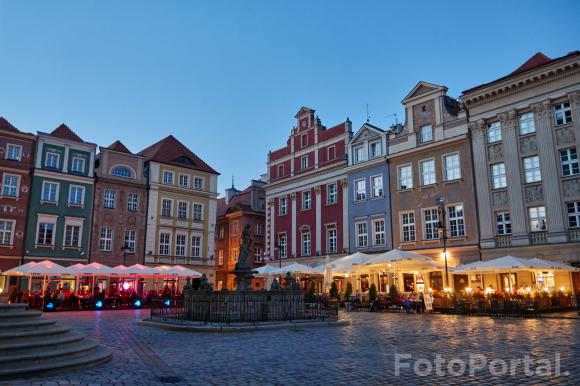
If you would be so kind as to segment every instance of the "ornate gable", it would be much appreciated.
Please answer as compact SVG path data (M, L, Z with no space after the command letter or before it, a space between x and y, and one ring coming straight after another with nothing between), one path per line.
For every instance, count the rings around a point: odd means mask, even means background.
M429 93L441 91L447 92L447 88L446 87L422 81L420 81L407 95L402 102L404 104L413 99Z

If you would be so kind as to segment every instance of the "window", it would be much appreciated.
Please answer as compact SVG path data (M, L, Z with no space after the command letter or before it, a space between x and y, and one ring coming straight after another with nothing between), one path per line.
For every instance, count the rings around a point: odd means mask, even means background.
M365 222L359 222L355 224L356 230L356 232L357 248L361 248L369 246L368 245L368 234L367 223Z
M494 122L490 124L489 123L487 132L488 136L488 143L493 143L499 141L502 139L501 128L500 122Z
M234 221L233 224L233 235L239 235L240 233L240 225L239 221Z
M438 209L425 209L424 212L424 236L425 240L435 240L439 239L438 224L439 223L438 216Z
M311 208L311 191L309 190L307 191L303 191L302 194L302 210L307 210Z
M579 228L580 226L580 201L576 201L578 202L568 202L567 204L567 208L568 218L569 228Z
M381 175L377 175L379 176L375 176L371 177L371 182L372 188L371 195L372 193L372 198L379 198L383 197L383 176Z
M444 166L445 168L444 173L444 177L446 181L454 180L462 178L461 177L460 161L459 154L454 154L450 155L444 156Z
M277 177L279 178L284 176L284 165L282 164L280 165L278 165L277 172Z
M337 229L334 227L329 227L331 228L327 228L327 253L336 253L337 251Z
M519 129L520 135L523 135L535 132L535 127L534 116L533 112L529 112L519 116Z
M561 171L562 176L568 176L580 174L580 170L577 152L576 148L571 148L567 149L560 150Z
M287 197L280 197L279 200L279 215L286 215L287 213Z
M189 187L189 175L180 174L179 179L179 186L182 187Z
M303 170L308 168L308 156L302 156L301 159L301 169Z
M335 159L336 155L336 148L335 146L331 146L327 148L327 160L330 161Z
M354 182L355 186L355 201L361 201L366 200L366 182L363 178L363 180L358 180Z
M496 229L497 235L508 235L512 233L511 228L511 222L510 213L508 212L497 212L496 215Z
M261 261L262 257L262 248L258 247L255 247L254 250L254 257L256 261Z
M184 257L186 252L186 235L182 234L177 234L176 236L175 249L175 255L177 256Z
M70 185L69 190L69 197L68 201L70 205L77 205L79 206L84 205L84 196L85 188L81 186L74 185Z
M100 231L99 249L102 251L111 251L112 249L112 228L108 227L102 227Z
M187 219L188 208L188 204L189 203L180 201L179 203L178 201L178 212L177 214L179 219Z
M116 204L116 191L110 190L105 190L104 193L104 205L103 203L104 208L115 208Z
M128 178L133 178L133 174L131 170L127 167L123 166L115 166L117 167L113 167L111 171L111 175L119 177Z
M54 228L55 224L53 223L40 222L38 226L37 244L42 245L53 245L53 238Z
M374 232L373 243L375 246L380 245L385 245L385 221L381 219L379 220L374 220L373 223L373 228Z
M202 220L203 216L203 208L202 204L196 203L194 203L193 206L193 217L192 215L193 220L200 221Z
M162 255L166 256L170 255L170 241L171 235L168 233L160 233L159 238L159 254Z
M303 231L301 236L302 240L302 256L310 256L311 254L311 235L309 231Z
M362 146L358 146L358 147L353 148L353 163L358 163L364 161L364 149Z
M259 236L263 235L263 224L261 223L256 223L255 228L255 235Z
M376 158L382 155L381 141L374 141L376 142L371 142L369 145L369 150L370 158Z
M337 185L338 184L335 183L327 185L327 204L333 204L337 203Z
M529 183L541 181L541 175L539 157L534 155L533 157L523 158L524 170L525 183Z
M416 240L415 231L415 216L414 212L401 213L402 233L402 238L403 242L413 242Z
M13 229L14 224L12 221L0 220L0 245L12 245L12 241Z
M432 126L430 125L425 125L427 126L422 126L420 129L420 137L421 143L423 143L428 142L433 140L433 135Z
M162 201L161 216L167 217L171 217L172 215L172 200L167 199L163 199Z
M460 205L455 205L447 207L448 223L449 227L448 228L450 233L450 237L461 237L465 236L465 231L464 216L463 205L459 204Z
M41 200L43 201L52 202L56 202L58 198L58 192L59 184L54 182L44 181L43 183Z
M405 166L401 166L398 171L399 177L399 188L400 190L411 189L413 188L412 165L407 165Z
M532 207L528 208L528 212L530 224L530 232L539 232L547 230L546 223L546 215L544 206L540 206L538 207Z
M278 236L278 242L279 256L282 258L286 258L287 256L287 236L284 234Z
M197 190L203 190L204 188L204 179L201 177L196 177L198 176L194 177L194 189Z
M194 235L193 237L192 235L191 246L191 257L201 258L201 236Z
M495 164L491 165L492 183L492 188L495 189L504 188L508 185L507 184L505 169L505 164L503 163L497 163L499 164Z
M174 181L174 173L171 171L164 171L163 174L163 184L169 185L173 185Z
M58 153L51 152L47 152L45 158L45 167L52 168L58 168L59 166L59 162L60 154Z
M6 155L6 159L11 160L19 161L21 160L22 146L18 145L10 144L7 145Z
M572 122L572 118L571 114L570 103L568 102L562 102L564 103L556 104L554 107L555 116L554 116L556 124L556 125L560 125L565 124Z
M77 157L73 157L72 160L71 171L79 173L84 173L85 171L85 159L83 158Z
M428 160L420 163L421 171L421 184L424 185L429 185L434 184L436 183L435 166L435 161L433 160Z
M224 263L224 252L223 250L219 250L218 253L218 265L223 265Z
M222 225L220 228L219 233L219 238L222 239L224 238L225 234L225 226Z
M136 230L128 229L126 230L125 231L124 242L124 246L128 251L128 253L135 253L136 249Z
M16 175L4 174L3 176L2 195L10 197L17 197L19 188L19 181L20 177Z
M67 247L79 247L80 245L80 237L81 227L78 225L67 224L65 227L65 233L64 246Z
M303 148L307 146L308 146L308 139L307 134L303 134L302 136L301 134L301 148Z
M136 193L128 193L127 200L127 208L129 212L136 212L138 208L138 194Z
M239 256L239 249L235 248L232 251L232 261L235 263L237 263Z

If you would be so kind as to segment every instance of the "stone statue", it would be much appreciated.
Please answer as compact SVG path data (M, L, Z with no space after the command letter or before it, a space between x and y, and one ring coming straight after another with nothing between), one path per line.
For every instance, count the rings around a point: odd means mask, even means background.
M210 292L213 291L213 284L209 283L209 282L205 273L203 273L201 278L200 280L200 284L199 291L206 291Z
M275 278L274 278L271 284L270 290L273 291L280 290L280 285L277 279Z
M253 271L248 264L248 259L250 255L251 235L251 226L247 223L242 233L242 240L238 260L232 273L236 276L235 280L238 291L252 291L252 279L256 271Z

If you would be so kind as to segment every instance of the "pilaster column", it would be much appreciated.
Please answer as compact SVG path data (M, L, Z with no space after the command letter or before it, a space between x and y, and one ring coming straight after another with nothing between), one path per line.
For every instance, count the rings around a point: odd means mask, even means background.
M267 230L267 244L269 249L268 254L272 260L275 258L275 244L276 240L275 225L275 205L274 199L268 199L268 214L266 222Z
M315 245L317 254L322 254L321 245L322 234L321 213L322 206L321 195L321 187L317 185L314 189L315 195L316 225L316 238Z
M342 210L343 214L342 223L342 244L343 250L349 251L349 232L348 209L348 183L346 179L340 180L340 185L342 188ZM339 253L343 251L338 250Z
M480 231L480 244L482 248L495 248L494 229L492 221L492 208L490 186L488 176L488 166L485 136L485 122L482 120L468 124L472 135L473 151L477 197L479 219L478 219Z
M538 151L543 184L544 198L548 229L548 242L565 242L566 238L563 209L560 191L560 181L559 166L556 162L557 157L553 134L553 109L551 100L549 99L531 106L534 112L535 123L538 146Z
M62 171L63 173L67 173L68 172L68 168L69 152L70 147L69 145L65 145L65 150L63 158L64 158L63 161Z
M296 257L297 255L297 237L300 235L297 235L296 226L296 218L297 214L296 205L296 194L297 193L293 192L290 194L292 210L291 216L291 229L292 235L291 252L291 256L289 257Z
M580 91L576 91L568 94L568 97L570 101L571 110L574 129L575 137L577 152L580 152Z
M517 114L514 109L508 112L497 115L501 122L501 126L503 146L503 157L506 173L507 187L510 209L510 215L512 227L512 246L529 245L529 240L526 222L527 217L524 200L524 193L520 170L521 160L519 156L519 150L517 134Z

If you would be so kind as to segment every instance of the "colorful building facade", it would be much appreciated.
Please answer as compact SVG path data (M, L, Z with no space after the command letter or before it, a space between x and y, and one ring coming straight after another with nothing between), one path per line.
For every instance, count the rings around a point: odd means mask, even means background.
M82 262L86 264L89 260L90 236L93 200L94 176L94 166L96 145L84 141L70 129L63 124L50 133L38 132L33 177L25 239L25 261L43 260L47 259L66 265Z
M138 153L145 159L145 171L148 181L147 221L145 247L145 263L155 265L164 264L188 266L206 275L211 283L215 282L215 231L217 204L217 178L219 174L171 135Z
M233 185L230 189L226 189L225 196L217 200L217 229L216 252L216 286L217 290L226 289L231 290L235 289L234 275L232 273L239 257L242 233L246 225L250 226L252 256L249 257L248 262L251 268L257 268L263 265L265 246L265 214L266 206L264 186L265 181L252 180L250 186L242 191L236 190ZM258 290L262 288L263 280L255 279L252 286Z
M144 157L131 153L119 140L107 147L101 147L96 160L96 168L95 193L91 245L91 261L96 261L109 266L142 264L144 259L147 201L147 180L144 173Z
M388 137L385 131L366 122L354 135L348 146L348 155L347 180L350 194L348 200L348 219L350 242L350 252L379 253L392 249L391 216L389 174L386 159L388 151Z
M352 135L352 124L349 120L329 128L323 125L312 109L302 107L295 116L296 125L292 130L285 147L269 153L267 165L268 169L268 183L265 188L267 201L266 224L266 256L272 260L285 259L289 262L299 260L304 263L316 264L324 262L327 255L334 256L348 252L349 248L348 215L348 189L345 158L347 145Z

